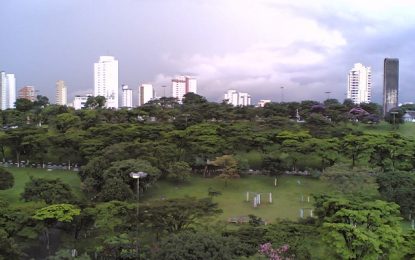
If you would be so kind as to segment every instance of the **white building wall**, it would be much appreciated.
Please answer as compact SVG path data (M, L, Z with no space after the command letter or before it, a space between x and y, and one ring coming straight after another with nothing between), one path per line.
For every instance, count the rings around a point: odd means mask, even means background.
M371 67L366 67L359 63L355 63L353 68L349 71L348 80L347 98L352 100L354 104L367 103L371 102L371 90L372 86L371 79Z
M131 108L133 107L132 102L133 104L133 97L132 90L128 88L128 86L127 85L123 85L122 88L122 107Z
M94 96L104 96L106 99L106 108L119 108L118 79L118 61L114 57L110 56L102 56L99 58L99 62L94 64Z
M242 93L232 89L225 93L224 98L228 103L233 105L234 106L246 106L251 105L251 96L247 93Z
M141 106L145 104L151 100L155 98L154 88L153 88L152 84L141 84L139 87L139 106Z
M260 100L257 104L258 107L263 107L266 105L264 104L271 103L271 100Z
M176 76L172 81L172 97L177 98L179 102L182 102L183 96L188 93L191 92L197 94L197 82L196 78L188 76Z
M75 110L78 110L84 108L86 102L88 98L88 97L92 96L92 94L88 94L84 96L75 96L74 100L73 101L73 106Z

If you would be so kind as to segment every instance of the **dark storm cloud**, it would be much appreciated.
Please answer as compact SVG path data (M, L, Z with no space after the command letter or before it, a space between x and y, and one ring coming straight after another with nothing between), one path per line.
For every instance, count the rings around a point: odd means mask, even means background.
M411 89L415 66L412 52L415 44L411 36L414 32L414 19L410 15L415 8L405 0L388 1L378 0L374 6L372 1L334 1L326 0L304 1L264 0L251 1L247 0L164 0L148 1L118 0L69 0L53 1L5 0L2 4L0 27L3 36L0 42L0 69L16 73L18 87L25 85L34 85L45 95L53 97L55 80L64 79L69 87L69 95L91 91L93 87L93 65L100 55L113 55L119 60L120 84L127 84L134 88L145 82L153 83L161 94L161 85L168 85L175 74L190 74L197 76L200 93L211 100L220 101L226 89L233 88L251 93L253 100L266 99L280 100L282 85L286 100L312 99L323 100L329 90L331 96L342 100L346 91L347 73L354 63L359 62L372 67L374 83L374 100L381 102L383 58L396 57L400 59L402 101L412 101L415 95Z

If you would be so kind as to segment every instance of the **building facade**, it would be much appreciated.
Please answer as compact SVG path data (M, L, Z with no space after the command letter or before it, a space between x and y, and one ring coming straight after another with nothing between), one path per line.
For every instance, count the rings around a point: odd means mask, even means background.
M138 101L139 106L141 106L145 104L151 100L155 98L155 94L153 86L150 84L141 84L139 87L138 95L139 99L139 103Z
M67 105L67 88L63 80L58 80L56 83L56 104L59 105Z
M384 62L384 66L383 97L383 112L385 116L392 108L398 107L399 83L399 59L393 58L385 58Z
M176 76L172 81L172 97L177 98L180 103L181 103L184 95L191 92L197 94L197 82L196 78L188 76Z
M2 71L1 73L0 71L0 109L4 110L6 109L13 108L15 107L16 97L16 81L15 76L14 74L10 74Z
M78 95L74 97L73 104L72 104L75 110L77 110L81 109L85 107L85 103L87 102L88 98L89 97L94 95L90 94L87 94L85 95Z
M27 86L20 88L18 92L18 96L19 100L21 98L29 100L33 102L36 100L36 92L34 86Z
M251 105L251 97L248 93L238 92L236 90L230 89L224 94L224 98L225 102L226 102L233 105L234 106L247 106Z
M271 100L261 100L257 103L257 107L263 107L266 105L264 104L271 103Z
M122 85L122 107L127 108L132 108L133 106L133 98L132 89L129 89L128 85Z
M104 96L106 99L106 108L119 108L119 101L118 72L118 60L111 56L101 56L98 62L94 64L94 96Z
M352 100L354 104L367 103L371 103L372 81L372 77L371 68L363 66L361 63L356 63L353 68L349 71L348 78L347 98Z

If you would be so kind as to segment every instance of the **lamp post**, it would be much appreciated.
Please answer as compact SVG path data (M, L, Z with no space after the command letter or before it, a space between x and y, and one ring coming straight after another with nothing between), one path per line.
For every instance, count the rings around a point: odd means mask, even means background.
M132 178L137 180L136 188L137 190L137 200L136 219L136 226L137 238L136 245L137 259L141 258L140 257L139 248L139 182L140 178L143 178L147 176L148 174L144 172L131 172L130 175Z
M398 115L398 112L397 111L393 111L389 113L393 115L393 128L396 129L396 123L395 118L397 113Z

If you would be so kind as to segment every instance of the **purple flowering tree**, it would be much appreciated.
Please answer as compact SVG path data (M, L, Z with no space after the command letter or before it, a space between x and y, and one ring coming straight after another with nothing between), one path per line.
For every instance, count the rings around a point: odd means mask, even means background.
M290 258L292 257L287 256L289 248L289 245L284 245L280 247L275 249L273 248L271 243L260 244L259 253L263 255L264 255L270 259L268 260L290 260L294 258Z

